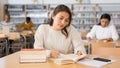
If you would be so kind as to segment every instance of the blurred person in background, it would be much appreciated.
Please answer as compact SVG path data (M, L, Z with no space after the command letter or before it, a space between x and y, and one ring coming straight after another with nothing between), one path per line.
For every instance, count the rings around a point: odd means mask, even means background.
M26 17L26 21L21 23L18 27L18 31L31 30L35 30L36 29L33 23L34 22L32 22L30 17Z
M105 41L103 40L108 41L116 41L120 38L119 37L118 33L115 27L111 22L110 24L111 19L110 15L106 13L104 14L102 14L100 19L100 23L99 23L96 25L94 25L90 32L87 34L87 40L90 41L94 39L95 37L96 39L97 40L101 40Z

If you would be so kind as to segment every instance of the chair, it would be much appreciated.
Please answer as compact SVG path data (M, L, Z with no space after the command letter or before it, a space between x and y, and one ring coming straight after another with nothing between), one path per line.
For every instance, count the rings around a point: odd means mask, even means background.
M81 37L82 39L86 39L86 36L88 32L84 31L80 31Z
M16 51L16 50L20 50L21 48L25 48L26 46L25 46L25 40L24 37L22 35L20 35L20 33L17 32L14 32L9 34L8 39L9 40L9 50L11 48L13 50L14 49ZM10 51L10 50L9 51Z
M7 46L8 44L7 43L7 39L5 38L0 38L0 57L4 56L8 54Z
M8 48L7 50L8 42L6 34L2 33L0 33L0 55L1 57L7 55L8 53Z
M112 42L108 42L98 41L100 42L96 42L92 43L91 48L91 54L94 55L104 56L115 57L120 57L120 53L118 52L120 52L120 48L116 48L114 44L116 43Z

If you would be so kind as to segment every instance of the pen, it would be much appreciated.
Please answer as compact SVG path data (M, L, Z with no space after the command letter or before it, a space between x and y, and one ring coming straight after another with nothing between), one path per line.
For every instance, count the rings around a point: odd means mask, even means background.
M60 56L60 52L56 50L57 49L53 46L51 46L52 52L52 54L51 54L54 58L58 58Z
M57 50L53 47L55 46L51 46L52 51L53 50Z

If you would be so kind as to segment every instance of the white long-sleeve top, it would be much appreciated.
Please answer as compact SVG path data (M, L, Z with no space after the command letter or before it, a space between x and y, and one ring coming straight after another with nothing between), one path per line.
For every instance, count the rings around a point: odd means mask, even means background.
M87 37L91 37L92 39L95 38L98 40L111 38L115 41L118 40L119 36L118 37L118 33L114 25L113 24L109 24L108 26L103 28L102 26L98 25L94 25L90 32L87 34Z
M1 32L3 28L6 28L10 30L11 31L16 31L16 28L14 23L12 22L8 22L8 23L4 21L3 21L1 22L0 23L0 30Z
M85 52L85 48L84 47L81 39L80 34L71 24L67 29L69 33L69 35L67 39L65 36L60 32L62 31L53 30L55 29L51 28L51 26L47 24L43 24L45 25L40 25L37 30L35 34L35 37L34 48L46 48L49 54L47 55L49 55L51 50L54 48L56 50L57 50L62 53L67 53L69 48L73 46L74 50L74 53L77 53L78 50L81 50Z

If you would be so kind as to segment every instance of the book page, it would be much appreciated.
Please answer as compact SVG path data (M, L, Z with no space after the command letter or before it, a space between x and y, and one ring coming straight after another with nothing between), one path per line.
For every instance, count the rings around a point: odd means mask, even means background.
M68 55L61 54L61 57L65 57L63 58L74 60L72 61L76 62L80 59L84 58L86 55L80 55L80 56L73 54L66 54Z
M2 33L5 34L9 34L10 33L10 29L7 27L2 27Z

